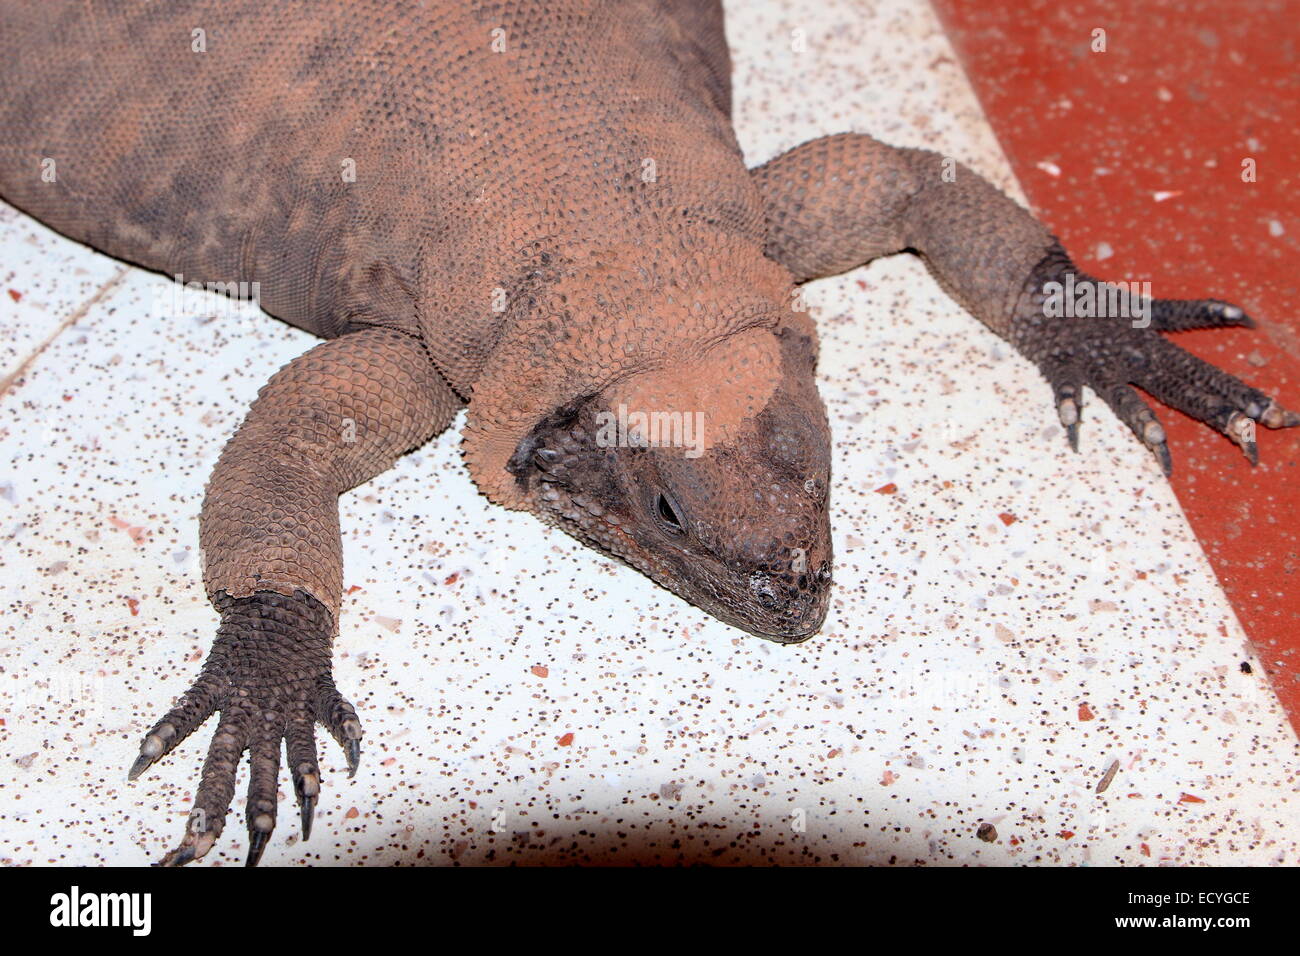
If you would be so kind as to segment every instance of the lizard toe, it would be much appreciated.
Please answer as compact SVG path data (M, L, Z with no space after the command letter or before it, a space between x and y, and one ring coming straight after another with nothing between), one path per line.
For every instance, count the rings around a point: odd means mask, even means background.
M155 762L175 748L212 715L221 704L224 695L222 660L215 656L209 660L200 676L166 715L151 728L141 744L139 753L128 772L128 781L134 781Z
M276 819L281 743L284 731L284 718L274 710L268 709L263 711L250 744L250 773L246 811L246 822L249 835L249 848L246 865L255 866L260 859L269 841Z
M1200 329L1236 327L1256 328L1256 323L1243 309L1230 303L1215 299L1177 300L1173 299L1153 299L1151 303L1151 328L1156 331L1173 332Z
M321 687L316 706L316 719L323 724L345 752L349 777L354 776L359 765L361 753L362 728L353 705L336 689L331 681Z
M224 828L224 821L234 794L237 766L248 745L251 715L246 709L236 706L224 710L210 745L181 844L162 859L161 866L179 866L201 858L211 849Z

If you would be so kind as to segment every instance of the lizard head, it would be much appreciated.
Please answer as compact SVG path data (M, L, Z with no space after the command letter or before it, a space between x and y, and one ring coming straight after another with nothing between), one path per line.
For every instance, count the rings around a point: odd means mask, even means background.
M509 466L535 513L595 549L635 567L665 587L723 621L759 636L784 643L801 641L819 630L829 605L831 561L828 503L830 444L825 414L813 380L813 348L810 338L789 329L748 331L693 361L642 372L553 411L519 444Z

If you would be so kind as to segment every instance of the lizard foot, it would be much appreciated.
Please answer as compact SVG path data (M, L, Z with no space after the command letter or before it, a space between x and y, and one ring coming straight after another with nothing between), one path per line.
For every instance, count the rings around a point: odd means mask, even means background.
M1269 396L1163 338L1159 332L1255 325L1243 309L1215 299L1189 300L1138 299L1078 272L1059 246L1040 263L1026 287L1026 298L1012 325L1011 340L1021 352L1035 361L1053 388L1058 415L1073 448L1077 451L1084 384L1090 387L1155 455L1167 476L1173 468L1162 424L1133 386L1221 432L1240 447L1252 465L1257 464L1256 423L1275 429L1300 425L1300 415L1284 409ZM1091 284L1091 308L1059 308L1060 289L1083 291Z
M215 605L222 616L218 636L198 678L170 712L150 730L128 775L131 781L197 729L214 711L220 711L219 722L208 752L182 843L160 861L165 866L178 866L199 859L209 851L221 833L234 794L236 770L245 750L251 754L246 819L249 832L248 866L257 865L275 824L281 745L283 740L300 809L304 841L308 838L321 781L315 738L315 722L323 724L345 750L350 777L356 770L360 756L361 727L354 708L334 687L330 662L333 620L325 606L300 590L292 596L263 591L241 599L220 595Z

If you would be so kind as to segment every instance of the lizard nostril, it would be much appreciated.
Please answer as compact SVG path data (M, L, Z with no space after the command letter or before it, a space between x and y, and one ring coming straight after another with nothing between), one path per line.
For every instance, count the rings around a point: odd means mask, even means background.
M767 608L775 607L778 600L778 595L769 575L759 572L750 575L749 586L761 605Z

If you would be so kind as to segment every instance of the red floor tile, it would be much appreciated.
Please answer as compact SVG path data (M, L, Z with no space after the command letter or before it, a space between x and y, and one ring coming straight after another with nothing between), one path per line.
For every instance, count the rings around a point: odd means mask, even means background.
M1144 0L1128 3L1098 0L932 0L1036 213L1053 229L1081 267L1101 278L1151 281L1154 295L1166 297L1216 296L1242 305L1259 323L1259 329L1183 333L1178 343L1279 398L1288 408L1300 408L1300 31L1300 3L1289 0ZM1253 470L1229 441L1183 415L1159 405L1175 461L1174 488L1294 724L1300 728L1300 431L1260 431L1261 465ZM1256 182L1242 181L1245 159L1255 160ZM1105 30L1106 52L1091 50L1096 29Z

